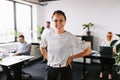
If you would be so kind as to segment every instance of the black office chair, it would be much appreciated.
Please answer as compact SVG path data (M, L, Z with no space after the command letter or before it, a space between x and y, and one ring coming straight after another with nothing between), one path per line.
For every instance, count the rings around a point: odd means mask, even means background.
M32 75L28 73L26 73L23 69L22 72L22 76L23 80L30 80L32 77ZM22 68L23 68L29 65L29 61L26 61L24 65L24 63L22 63ZM10 69L10 73L14 79L14 73L12 69Z
M25 79L31 79L32 77L32 75L31 74L26 72L23 70L22 71L22 78ZM22 68L29 66L30 62L29 59L27 62L26 60L23 64Z
M32 75L31 74L26 72L22 70L22 78L23 78L27 79L25 78L30 79L32 78ZM23 64L22 68L29 66L30 62L30 60L26 60L28 61L23 62ZM30 49L32 48L32 43L30 46ZM29 53L30 56L31 50Z

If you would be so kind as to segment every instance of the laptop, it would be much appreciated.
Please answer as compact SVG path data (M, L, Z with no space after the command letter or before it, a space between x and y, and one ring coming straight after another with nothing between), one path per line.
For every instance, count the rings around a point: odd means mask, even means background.
M100 46L100 55L103 57L112 57L113 49L112 47L102 46Z
M2 58L5 58L9 56L9 50L4 48L0 48L0 49L2 52Z

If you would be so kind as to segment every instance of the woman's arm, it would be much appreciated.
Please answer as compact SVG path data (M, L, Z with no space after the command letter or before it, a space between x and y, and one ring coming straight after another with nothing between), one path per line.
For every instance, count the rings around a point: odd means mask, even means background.
M47 60L48 56L46 48L42 47L40 47L40 50L43 55Z
M91 54L92 51L90 47L88 47L84 52L76 54L77 55L73 55L70 57L74 59L75 58L85 57L84 56Z
M88 55L91 54L92 51L90 47L89 47L84 51L75 55L70 56L67 61L66 65L71 65L71 62L74 60L72 59L83 57Z

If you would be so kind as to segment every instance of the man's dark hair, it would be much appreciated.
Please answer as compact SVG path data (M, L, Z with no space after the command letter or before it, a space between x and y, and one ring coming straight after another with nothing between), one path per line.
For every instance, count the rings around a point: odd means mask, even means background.
M50 21L47 21L45 22L50 24Z
M110 32L107 33L112 35L112 32L108 31Z
M19 35L19 39L21 36L24 40L24 35Z

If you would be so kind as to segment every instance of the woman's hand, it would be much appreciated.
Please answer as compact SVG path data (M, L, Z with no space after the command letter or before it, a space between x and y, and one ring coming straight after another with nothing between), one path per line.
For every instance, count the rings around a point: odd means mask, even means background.
M70 66L72 69L71 61L72 63L73 59L72 57L69 57L66 63L66 66Z

